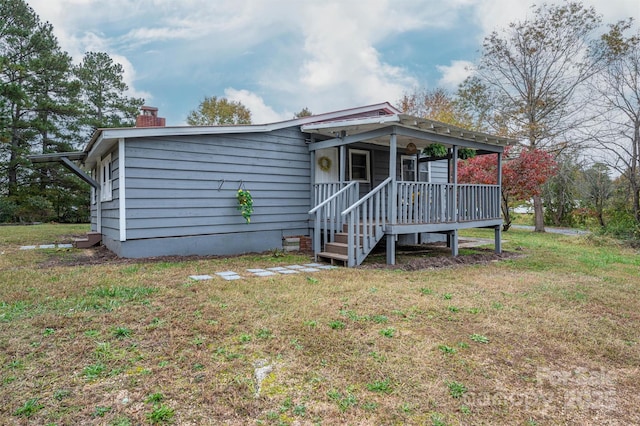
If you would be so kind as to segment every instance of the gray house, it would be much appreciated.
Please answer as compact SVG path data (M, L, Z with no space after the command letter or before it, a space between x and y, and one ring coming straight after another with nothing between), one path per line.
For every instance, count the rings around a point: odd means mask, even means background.
M283 239L292 236L310 237L317 257L352 265L360 264L377 243L385 239L388 263L395 263L395 249L397 241L417 243L431 241L438 235L444 235L456 256L459 228L488 227L495 229L495 249L500 252L500 171L497 175L497 185L461 185L456 182L458 150L471 147L479 155L496 155L499 166L506 139L460 129L444 124L402 114L387 102L265 125L181 127L140 127L97 130L83 152L32 157L33 161L61 161L92 185L91 230L100 235L103 244L120 256L133 258L167 255L223 255L263 251L282 247ZM240 188L250 191L254 204L254 212L248 225L237 209L236 193ZM438 158L429 158L419 154L425 147L434 143L445 145L448 155ZM91 176L86 176L73 160L79 160Z

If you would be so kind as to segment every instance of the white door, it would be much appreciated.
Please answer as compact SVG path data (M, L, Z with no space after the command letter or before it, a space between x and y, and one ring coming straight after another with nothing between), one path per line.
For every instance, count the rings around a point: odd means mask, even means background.
M315 183L339 182L338 148L327 148L315 151Z

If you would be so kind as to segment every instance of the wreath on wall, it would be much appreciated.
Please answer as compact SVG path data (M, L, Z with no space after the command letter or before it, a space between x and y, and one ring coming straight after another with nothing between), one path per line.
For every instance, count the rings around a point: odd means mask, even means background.
M332 163L331 159L326 156L323 156L319 158L317 162L319 167L321 171L327 172L331 169Z

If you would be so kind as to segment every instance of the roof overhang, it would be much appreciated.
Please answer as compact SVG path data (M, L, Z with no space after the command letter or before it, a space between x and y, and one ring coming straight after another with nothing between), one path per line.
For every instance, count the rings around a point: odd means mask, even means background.
M477 149L480 153L497 152L502 152L505 146L516 143L516 140L478 132L471 131L436 121L403 114L395 114L387 116L341 120L329 122L307 124L300 127L303 132L319 136L318 141L309 145L311 150L362 142L388 146L391 134L397 135L398 148L405 148L411 143L421 149L433 143L440 143L449 147L454 146Z
M88 155L84 152L63 152L61 153L38 154L27 156L32 163L44 163L59 162L66 168L75 174L94 188L99 188L99 184L72 161L84 161Z
M341 110L267 124L249 125L214 126L187 126L138 128L134 127L124 128L111 128L97 129L92 136L84 150L86 157L83 161L87 167L92 168L99 161L101 157L108 153L120 139L205 135L255 133L268 132L290 127L298 127L314 123L320 123L348 117L355 117L379 113L381 117L399 114L401 112L387 102Z

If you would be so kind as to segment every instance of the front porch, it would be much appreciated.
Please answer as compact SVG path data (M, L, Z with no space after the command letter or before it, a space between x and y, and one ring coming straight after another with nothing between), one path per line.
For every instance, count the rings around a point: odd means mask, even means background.
M508 141L479 133L468 132L428 120L402 115L303 126L303 130L313 135L310 144L312 164L317 171L316 152L326 153L329 148L336 149L337 165L333 175L339 179L313 183L312 215L313 245L316 258L342 262L349 267L358 266L381 240L385 238L387 263L395 264L396 243L401 236L410 235L417 243L432 234L445 234L453 256L458 255L458 230L468 228L493 228L495 232L495 251L501 253L501 162L503 150ZM495 185L471 184L458 184L457 179L458 148L471 148L479 155L496 155L498 165ZM427 158L419 153L433 142L447 146L447 155L439 158ZM361 170L354 170L351 154L347 163L347 149L360 153L371 152L364 158L375 157L373 161L358 164ZM442 176L435 176L427 166L428 173L422 173L422 164L439 161ZM333 162L324 160L323 172ZM315 178L326 178L326 174L315 172Z
M447 241L453 256L458 255L458 230L468 228L493 228L495 232L495 252L501 253L501 241L500 188L496 185L479 185L443 184L423 182L394 182L388 179L364 197L358 200L359 186L358 182L315 184L315 194L322 194L333 188L339 188L334 194L319 202L310 213L314 216L313 227L313 246L316 257L342 262L349 267L359 265L382 239L386 238L387 264L395 264L395 246L400 235L414 235L417 243L421 241L423 234L447 234Z

